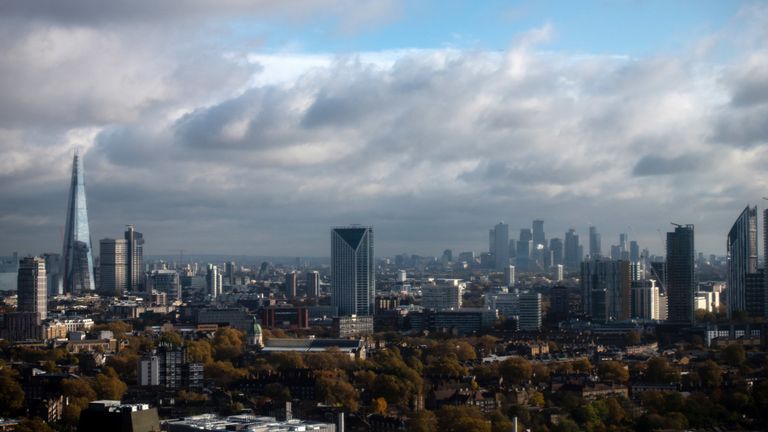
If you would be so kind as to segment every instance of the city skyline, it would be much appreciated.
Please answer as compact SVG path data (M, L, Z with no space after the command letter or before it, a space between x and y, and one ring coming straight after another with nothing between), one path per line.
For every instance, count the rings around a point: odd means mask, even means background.
M0 193L2 253L36 254L58 250L63 228L60 215L65 206L67 161L77 146L87 167L92 239L108 237L125 224L134 224L149 239L145 253L158 256L179 248L198 253L325 256L326 227L352 222L376 226L381 256L404 252L435 255L444 249L483 251L488 227L503 219L513 234L536 218L545 220L549 239L574 227L586 246L588 226L596 225L605 242L624 231L654 254L664 254L663 234L672 222L696 224L698 251L725 255L724 237L735 211L767 194L762 168L768 157L765 127L768 60L765 51L768 6L749 2L593 2L552 5L485 3L481 8L461 1L446 9L395 2L323 2L313 5L229 2L225 5L169 2L161 10L141 1L127 12L123 4L104 6L81 0L66 8L7 1L0 9L4 32L2 46L15 60L2 59L0 85L12 105L1 104L0 144L7 163L0 166L6 186Z

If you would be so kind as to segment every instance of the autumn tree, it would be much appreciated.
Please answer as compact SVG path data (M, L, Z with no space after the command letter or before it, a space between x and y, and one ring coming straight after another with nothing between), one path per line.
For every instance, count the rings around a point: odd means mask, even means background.
M696 371L699 377L702 386L710 388L716 388L720 386L722 381L722 370L713 360L708 360L697 367Z
M294 352L286 352L282 353L271 353L268 358L269 362L273 365L278 369L306 368L307 366L301 354Z
M62 380L61 385L62 395L68 398L69 403L64 409L62 417L62 422L66 425L73 427L77 425L81 411L87 407L89 403L97 398L96 392L86 379L69 378Z
M442 432L491 432L491 423L476 406L458 406L444 405L437 413L439 430Z
M94 384L94 389L100 399L113 400L121 400L123 395L127 391L127 386L119 377L115 370L110 367L105 367L101 374L97 374Z
M234 367L232 363L228 361L215 361L205 366L204 373L206 378L214 380L219 386L225 386L236 380L244 378L247 374L245 370Z
M54 432L54 429L49 426L48 424L38 417L32 418L26 418L21 421L13 430L16 432Z
M504 381L505 385L513 385L525 383L532 377L532 367L529 361L521 357L512 357L505 360L499 365L499 372Z
M609 381L621 383L627 382L629 378L629 372L625 366L621 363L616 361L603 361L598 366L598 374L601 379L605 381Z
M204 339L189 342L186 346L189 359L193 362L208 364L213 362L213 350L210 342Z
M722 351L721 356L722 360L729 365L734 367L738 367L745 363L747 358L746 353L742 345L738 344L730 344Z
M408 432L438 432L438 421L436 415L432 411L424 410L413 415L408 424Z
M226 361L230 361L238 357L243 353L244 345L244 334L235 328L229 327L224 327L216 331L212 343L213 355L215 360Z
M388 405L387 401L385 398L379 397L380 398L376 398L372 401L372 405L373 411L374 413L383 415L387 413Z
M326 403L331 405L344 407L346 409L353 412L357 411L359 406L359 398L357 392L351 384L344 380L339 378L321 377L316 380L316 393L318 397Z
M24 400L24 393L19 381L19 377L17 372L0 361L0 415L7 416L12 416L23 408Z

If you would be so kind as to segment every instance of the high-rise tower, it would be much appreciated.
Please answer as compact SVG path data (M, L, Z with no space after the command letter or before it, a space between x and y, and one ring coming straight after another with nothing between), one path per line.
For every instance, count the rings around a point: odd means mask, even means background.
M100 291L103 295L116 296L120 296L128 289L127 242L123 239L109 239L108 238L100 240L100 258L99 262L100 274Z
M27 257L20 260L18 275L18 311L33 313L37 314L37 320L44 320L47 316L47 291L48 291L45 266L45 259L38 257Z
M91 292L95 290L92 249L87 212L85 188L82 162L78 153L76 152L73 159L73 166L69 196L63 248L63 261L62 278L64 293L72 293Z
M374 315L375 283L374 250L373 227L350 226L332 228L331 233L331 301L333 306L337 306L339 315L344 316L354 314L364 316Z
M124 237L127 243L127 269L128 289L131 291L142 291L144 279L143 260L143 249L144 241L142 233L135 231L134 225L127 225L127 229L125 232Z
M668 321L683 323L694 323L694 305L693 301L695 285L694 250L694 225L677 225L674 232L668 232L666 244L667 254L666 276L668 303Z
M601 236L596 227L591 225L589 228L589 254L591 259L592 259L602 256L601 245Z
M498 271L503 271L509 264L509 232L508 225L501 222L495 226L493 230L494 234L494 250L490 251L494 254L495 264L495 269Z
M730 230L727 237L727 258L728 270L727 277L728 311L729 316L738 311L747 311L746 300L747 275L757 273L758 259L757 230L757 208L747 206L739 216Z

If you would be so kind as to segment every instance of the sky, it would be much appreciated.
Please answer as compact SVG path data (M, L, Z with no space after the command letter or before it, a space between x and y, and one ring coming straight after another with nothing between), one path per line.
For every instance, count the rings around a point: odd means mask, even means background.
M600 0L579 2L564 1L204 0L20 1L0 2L0 254L60 251L73 150L83 155L92 239L120 236L129 222L146 236L146 254L197 253L286 256L329 256L331 226L355 223L374 226L377 256L405 253L440 255L443 249L486 251L489 229L500 220L509 224L512 238L535 219L544 219L548 238L561 237L573 226L585 242L588 225L598 226L606 251L624 231L653 253L664 254L663 239L672 222L695 225L697 251L724 255L726 233L747 204L764 208L762 197L768 195L765 168L768 156L768 2Z

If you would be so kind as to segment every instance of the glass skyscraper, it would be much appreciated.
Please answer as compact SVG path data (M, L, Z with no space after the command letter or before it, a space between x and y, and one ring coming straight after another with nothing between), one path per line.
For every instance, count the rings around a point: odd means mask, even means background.
M93 292L95 288L93 265L92 246L90 236L82 162L77 151L74 156L70 190L69 191L68 205L63 248L63 268L62 272L63 278L63 288L66 293L72 293L76 294L89 291Z
M668 232L666 244L667 253L666 270L668 305L668 321L679 323L693 324L694 320L694 305L693 301L696 282L695 278L694 255L694 225L676 225L674 232Z
M362 316L374 315L375 279L373 227L351 226L348 227L336 227L331 229L331 299L332 305L338 307L339 316L357 315Z

